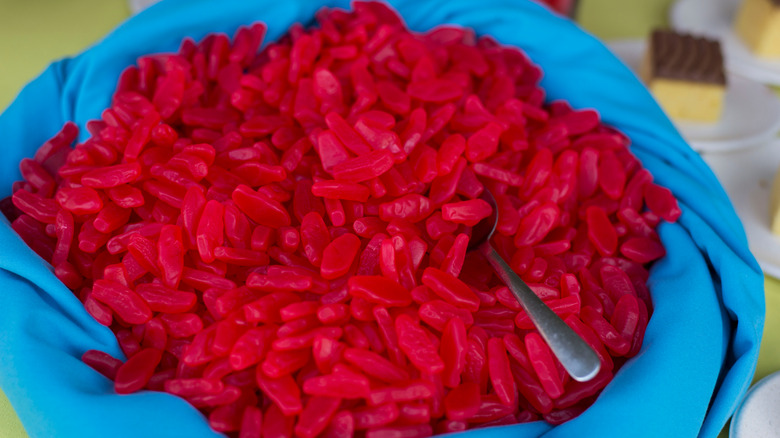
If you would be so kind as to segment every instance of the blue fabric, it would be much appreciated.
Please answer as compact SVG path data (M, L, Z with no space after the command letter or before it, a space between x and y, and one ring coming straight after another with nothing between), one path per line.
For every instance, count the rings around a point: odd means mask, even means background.
M740 222L714 175L678 134L639 80L600 43L570 22L531 2L512 0L480 0L478 10L467 0L399 0L391 2L413 30L422 31L443 23L460 24L494 36L499 42L520 47L546 72L542 83L549 99L566 99L576 108L597 108L605 121L626 133L633 140L633 151L661 184L673 190L684 212L678 223L661 225L660 234L669 254L653 267L649 281L655 306L641 353L626 364L592 407L574 420L557 427L535 423L465 433L471 437L530 437L717 436L750 384L756 364L764 317L763 276L749 249ZM78 360L86 349L99 349L122 357L111 332L92 320L72 295L5 224L0 222L0 358L0 382L31 437L201 437L216 436L198 412L180 399L164 394L147 392L125 396L113 395L110 383ZM308 23L320 5L347 6L345 1L269 0L166 0L125 22L105 39L77 57L56 62L27 87L0 118L4 155L0 160L0 196L8 196L12 182L18 178L18 161L30 155L68 119L77 122L86 137L85 122L97 118L107 105L119 73L143 54L176 50L183 36L199 39L209 32L232 32L240 25L259 20L269 24L268 40L278 39L293 22Z

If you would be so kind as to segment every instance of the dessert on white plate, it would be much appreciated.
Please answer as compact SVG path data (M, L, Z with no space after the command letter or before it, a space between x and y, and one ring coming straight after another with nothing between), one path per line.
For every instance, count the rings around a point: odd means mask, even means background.
M695 150L702 152L718 152L738 150L757 145L769 141L775 137L780 129L780 98L766 86L738 75L730 74L727 70L726 77L728 85L725 92L723 112L717 123L701 123L685 121L673 121L678 129ZM647 44L646 39L633 39L608 42L609 49L638 75Z
M735 17L733 26L736 34L745 45L758 57L770 59L780 58L780 0L742 0Z

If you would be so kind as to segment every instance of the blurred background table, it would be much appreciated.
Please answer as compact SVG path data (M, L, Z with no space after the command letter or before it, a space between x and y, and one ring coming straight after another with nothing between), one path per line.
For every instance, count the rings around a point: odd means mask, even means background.
M96 42L132 13L126 0L0 0L0 112L8 105L24 85L35 77L53 60L78 53ZM652 28L666 25L669 7L674 0L625 1L621 0L580 0L575 18L587 30L603 40L629 38L644 38ZM765 285L767 316L755 381L780 369L780 301L780 281L767 276ZM0 438L27 438L26 433L4 394L0 390Z

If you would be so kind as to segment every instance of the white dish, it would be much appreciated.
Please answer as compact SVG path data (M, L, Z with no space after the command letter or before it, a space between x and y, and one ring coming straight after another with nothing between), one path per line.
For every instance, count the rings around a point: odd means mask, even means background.
M723 49L727 69L733 72L763 83L780 85L780 60L767 60L756 57L750 51L733 31L733 20L741 0L680 0L672 6L670 14L670 22L676 30L705 35L720 39Z
M726 191L745 229L750 249L764 272L769 275L780 278L780 236L773 235L770 229L769 204L772 181L780 163L780 140L774 140L758 147L722 154L703 154L703 158L713 171Z
M764 85L733 74L727 74L728 86L724 104L724 111L718 123L708 124L675 121L675 124L680 132L694 149L704 152L729 151L756 145L770 140L775 137L780 129L780 98ZM631 69L637 72L646 48L646 41L643 39L608 42L608 47Z
M729 431L730 438L767 438L780 436L780 421L777 414L780 403L780 372L775 372L756 383L747 393L738 407L732 419Z

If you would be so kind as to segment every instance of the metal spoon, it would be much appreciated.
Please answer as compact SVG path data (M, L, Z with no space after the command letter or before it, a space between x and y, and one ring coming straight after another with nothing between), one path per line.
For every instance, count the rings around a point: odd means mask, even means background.
M487 259L498 275L511 291L530 318L555 355L572 378L578 381L587 381L596 376L600 368L600 361L595 351L535 294L530 288L511 268L489 243L498 223L497 204L492 194L485 187L480 198L489 203L493 210L492 215L482 220L473 227L468 251L475 250L481 252Z

